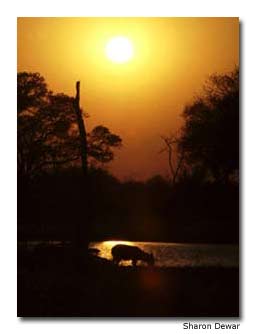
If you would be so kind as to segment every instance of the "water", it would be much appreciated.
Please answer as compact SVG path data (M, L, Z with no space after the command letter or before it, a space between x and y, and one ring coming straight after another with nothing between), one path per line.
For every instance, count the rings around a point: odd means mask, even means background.
M104 241L102 242L94 242L90 243L90 248L96 248L101 251L98 256L108 259L112 259L111 252L111 248L115 245L119 243L137 246L146 252L154 254L156 266L165 267L226 267L224 268L238 267L239 263L239 249L237 245L196 244L174 243L150 242L140 242L118 241ZM123 261L121 265L131 265L131 261ZM145 265L142 262L141 265Z

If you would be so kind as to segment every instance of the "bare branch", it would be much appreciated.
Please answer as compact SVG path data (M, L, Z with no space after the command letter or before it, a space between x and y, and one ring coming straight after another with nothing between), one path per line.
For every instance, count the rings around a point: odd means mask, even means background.
M169 137L165 136L161 136L161 138L164 142L165 146L159 153L166 152L168 153L168 163L170 171L172 182L174 185L180 172L183 164L184 158L184 153L178 154L178 148L177 148L179 141L177 135L171 134ZM175 153L176 151L176 155L175 157Z

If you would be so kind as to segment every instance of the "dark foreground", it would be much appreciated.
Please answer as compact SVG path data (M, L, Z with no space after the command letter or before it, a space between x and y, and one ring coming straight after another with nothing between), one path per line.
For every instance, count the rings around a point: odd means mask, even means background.
M25 250L18 250L18 317L25 317L239 317L239 269L213 268L175 268L117 267L110 262L90 255L83 266L79 265L69 249L44 247L32 252Z

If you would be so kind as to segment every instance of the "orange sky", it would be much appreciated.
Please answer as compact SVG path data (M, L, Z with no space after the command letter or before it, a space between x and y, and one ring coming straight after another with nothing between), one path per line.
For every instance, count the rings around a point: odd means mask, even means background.
M116 159L107 168L121 179L145 179L155 174L168 175L167 155L158 153L163 146L160 136L177 130L182 122L180 115L185 104L189 103L200 90L207 76L212 73L230 71L239 63L239 18L18 18L18 71L38 72L45 77L50 89L57 93L61 92L75 96L75 81L81 80L81 107L91 115L86 124L88 130L99 124L109 127L111 131L121 136L123 140L123 148L116 151ZM106 57L105 50L106 43L114 36L126 36L134 45L134 56L129 62L121 64L113 63Z

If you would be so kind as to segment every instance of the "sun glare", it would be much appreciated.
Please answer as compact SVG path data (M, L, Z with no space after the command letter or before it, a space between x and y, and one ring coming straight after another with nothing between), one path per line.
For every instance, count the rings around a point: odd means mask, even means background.
M130 60L133 56L134 51L133 50L133 46L131 41L127 38L122 36L112 38L107 44L106 47L106 54L108 58L112 61L116 63L124 63Z

